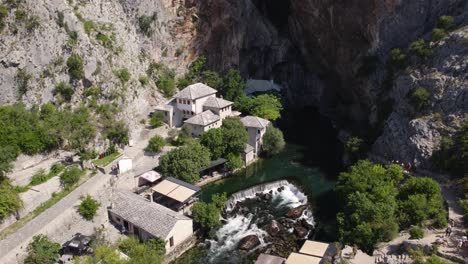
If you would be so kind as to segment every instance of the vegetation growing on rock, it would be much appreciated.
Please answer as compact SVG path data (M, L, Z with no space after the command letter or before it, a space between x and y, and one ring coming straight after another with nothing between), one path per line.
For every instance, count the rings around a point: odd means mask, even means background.
M25 260L24 259L24 263L29 264L53 264L58 262L60 256L59 253L61 246L59 243L54 242L49 239L46 235L41 234L33 237L32 242L28 246L27 251L28 249L28 254Z
M93 198L93 197L88 194L88 195L80 197L81 203L78 209L79 214L85 219L88 220L92 220L96 214L98 209L100 205L100 203Z

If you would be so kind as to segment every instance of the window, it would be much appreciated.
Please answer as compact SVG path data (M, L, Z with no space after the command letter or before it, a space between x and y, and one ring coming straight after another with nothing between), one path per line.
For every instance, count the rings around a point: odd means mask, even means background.
M171 247L175 246L174 245L174 240L172 236L169 240L170 246Z
M260 129L258 129L257 132L257 134L260 134Z

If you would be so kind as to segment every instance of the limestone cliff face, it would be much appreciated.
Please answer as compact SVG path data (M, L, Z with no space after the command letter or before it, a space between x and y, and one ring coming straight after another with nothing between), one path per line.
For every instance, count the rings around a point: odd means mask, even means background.
M462 0L409 1L387 0L353 0L347 1L325 0L304 0L300 1L280 0L273 1L259 0L207 0L203 1L188 1L197 8L200 21L196 46L198 51L206 55L212 68L224 70L233 67L239 67L246 77L273 79L287 87L287 94L294 103L319 106L324 114L353 122L372 123L371 114L375 109L375 99L379 84L383 76L383 69L378 65L384 61L390 49L394 47L406 47L408 43L434 27L439 16L447 14L456 15L467 10L468 4ZM365 68L376 68L368 72Z
M452 137L464 122L468 122L468 26L452 33L446 38L435 46L433 56L428 62L408 68L396 79L394 87L390 93L395 101L394 111L387 121L382 135L378 138L373 147L373 153L385 158L399 160L430 168L432 167L431 157L438 149L442 136ZM420 111L415 112L409 97L412 91L420 87L425 88L430 94L429 105Z
M73 52L83 57L85 76L84 80L74 85L75 92L72 99L73 107L84 101L83 90L93 84L102 88L103 96L97 103L115 103L121 106L122 111L118 118L126 121L133 132L137 132L141 125L138 121L147 116L155 104L162 99L153 82L144 86L138 80L140 75L144 75L150 62L161 62L179 72L183 71L190 58L187 46L193 38L191 20L186 18L185 8L175 1L165 0L155 1L143 0L119 1L107 0L73 1L51 0L25 0L18 6L8 6L9 14L6 20L6 25L0 36L0 105L10 104L20 101L29 106L57 100L52 94L55 84L61 81L69 82L65 61ZM148 37L140 32L138 18L143 15L150 16L155 15L155 20L151 25L152 35ZM27 24L14 16L18 10L25 12L29 18L35 17L38 23L36 27L27 29ZM22 68L30 77L24 94L20 94L17 75ZM113 73L124 68L128 69L131 75L130 81L123 85ZM97 34L106 35L108 42L104 45ZM85 32L85 23L92 24L91 29ZM59 23L59 14L63 14L63 22ZM71 39L76 31L76 41ZM175 55L178 48L183 53Z

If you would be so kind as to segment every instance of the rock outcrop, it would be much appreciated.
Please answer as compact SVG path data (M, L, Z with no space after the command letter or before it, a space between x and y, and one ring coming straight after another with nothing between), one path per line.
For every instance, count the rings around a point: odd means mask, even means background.
M238 246L239 249L248 251L254 248L259 245L260 245L260 241L257 235L249 235L241 239Z
M307 208L307 205L302 205L288 211L286 215L287 217L295 219L300 217Z
M463 123L468 121L468 47L467 43L468 35L468 28L465 27L452 33L446 38L432 47L433 55L427 62L411 66L398 76L390 93L395 103L393 111L387 121L382 135L378 138L373 147L373 153L379 156L404 162L411 162L416 165L430 168L432 164L431 157L439 148L441 138L453 136ZM415 112L414 105L410 99L411 92L420 87L426 89L430 95L427 105L422 109Z

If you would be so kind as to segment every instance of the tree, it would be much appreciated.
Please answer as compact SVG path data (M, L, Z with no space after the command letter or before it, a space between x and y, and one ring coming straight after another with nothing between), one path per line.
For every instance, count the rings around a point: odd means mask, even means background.
M124 84L130 80L131 76L130 72L125 68L122 68L122 69L115 71L115 74L118 79Z
M126 264L130 263L126 260L121 258L120 254L113 248L108 245L102 244L103 245L98 245L95 250L94 257L94 261L96 261L91 263L110 264Z
M184 124L181 129L177 136L177 138L174 143L175 143L178 145L183 145L191 141L192 137L192 131L190 126L186 124Z
M164 138L161 137L157 135L150 139L148 145L145 149L146 152L153 153L158 153L162 150L166 143L164 139Z
M438 41L446 37L447 36L447 32L443 29L439 28L434 28L432 32L432 40L434 41Z
M78 54L74 53L68 58L66 63L68 68L68 72L71 80L80 80L84 78L84 70L83 61L81 57Z
M15 160L17 156L17 150L10 146L6 146L4 147L0 147L0 179L6 177L6 174L10 172L12 168L11 162Z
M339 232L341 242L348 244L356 244L365 252L372 252L376 243L382 241L388 241L397 233L398 227L395 215L397 207L396 199L397 191L396 185L403 176L402 169L397 173L393 168L390 170L378 165L373 164L368 161L359 161L352 167L350 172L344 172L340 174L335 188L344 205L337 216Z
M222 87L223 83L223 79L219 76L219 74L213 71L204 71L201 73L200 80L200 81L213 88L217 90L218 90Z
M62 246L58 243L52 241L45 235L41 234L33 237L32 242L28 246L27 251L28 249L28 254L24 262L26 264L53 264L58 262L60 256L59 252Z
M281 117L282 104L277 96L270 94L265 94L257 96L252 98L252 106L251 113L256 116L270 120L275 120Z
M151 116L150 121L150 125L154 128L161 127L164 123L164 113L160 112L157 112L152 115Z
M426 177L418 178L414 177L407 180L401 187L398 195L399 213L399 217L400 221L403 226L417 225L422 223L423 221L431 219L435 220L435 226L440 227L446 226L447 222L447 214L444 208L444 202L439 184L433 179Z
M193 61L189 67L189 73L192 75L199 75L205 68L206 58L203 56L199 56L201 57L198 57Z
M224 119L222 124L223 134L223 140L226 147L224 155L227 156L227 154L231 153L235 155L241 155L245 148L248 141L248 134L244 126L238 117L229 117Z
M83 196L79 199L82 201L79 207L78 211L80 215L88 221L93 219L96 214L99 207L100 207L100 203L94 199L89 194L85 196Z
M439 28L443 29L448 30L454 26L454 18L451 16L441 16L439 19L437 26Z
M421 110L425 107L429 105L430 101L430 97L431 95L425 88L421 87L419 87L411 93L411 95L410 99L414 106L416 110L420 111Z
M461 129L455 133L455 135L451 137L443 137L441 140L439 150L434 156L434 160L439 167L443 170L448 171L456 177L461 177L465 176L468 169L468 121L462 124Z
M223 84L220 90L220 94L224 96L225 99L232 101L236 101L245 94L244 93L244 92L246 85L245 81L237 70L232 69L228 71L228 72L224 77Z
M69 167L61 174L60 179L61 185L65 187L63 188L69 188L76 184L77 184L80 179L80 178L83 173L79 168L77 165Z
M279 153L283 150L285 146L285 142L282 131L271 124L267 127L267 129L264 136L263 135L262 150L268 155L275 155Z
M395 48L391 50L391 51L389 59L389 64L394 68L402 68L405 64L407 57L400 49L396 48Z
M203 133L200 138L200 143L207 148L210 152L211 156L211 160L215 160L221 157L225 152L226 147L224 139L224 130L220 128L209 129L208 131Z
M195 141L181 147L173 150L167 154L162 157L160 162L161 172L169 176L176 177L189 182L193 183L200 179L199 171L210 164L210 153L206 148Z
M222 192L224 193L217 193L212 195L211 198L212 203L218 208L222 210L223 210L226 208L227 204L227 196L226 192Z
M192 212L194 216L194 221L202 226L203 228L208 229L216 228L220 226L221 224L221 219L220 221L221 216L220 209L216 207L215 203L210 203L198 202L193 205Z
M228 153L226 157L227 159L226 166L226 170L230 171L234 170L243 166L243 161L242 156L238 154Z

